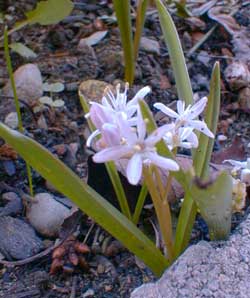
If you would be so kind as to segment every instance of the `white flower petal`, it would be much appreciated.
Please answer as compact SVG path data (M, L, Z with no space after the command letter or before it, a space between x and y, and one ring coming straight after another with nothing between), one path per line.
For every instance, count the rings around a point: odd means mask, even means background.
M126 109L126 113L128 117L129 118L133 116L137 110L137 105L133 105L129 106L127 105Z
M185 102L182 100L178 100L177 103L177 110L178 114L182 115L184 113L185 109Z
M241 172L241 180L242 182L248 184L246 185L250 185L250 170L248 169L243 169Z
M167 133L168 132L173 129L175 125L173 123L171 124L167 124L160 127L156 129L153 133L149 135L145 141L145 143L149 146L153 146L161 140Z
M165 114L169 116L174 118L178 118L180 116L177 113L163 104L161 103L155 103L154 106L156 108L163 112Z
M106 123L111 123L113 122L114 114L110 109L97 103L93 103L90 109L90 112L89 112L91 120L96 127L97 129L101 129L103 124Z
M188 136L192 133L193 129L193 127L186 127L182 128L179 128L179 133L181 141L182 140L186 140Z
M142 159L140 154L138 153L137 153L133 155L133 156L129 161L126 169L126 173L129 183L135 185L139 183L142 173Z
M100 131L99 130L95 130L95 131L91 133L86 142L86 146L89 147L90 147L93 140L96 136L100 134Z
M131 147L125 145L121 145L119 146L115 146L108 148L106 148L97 153L93 156L93 161L97 163L101 163L113 160L115 161L132 153L132 151Z
M151 92L151 88L149 86L145 86L147 87L144 87L138 91L134 97L128 102L128 106L134 105L137 104L137 103L139 99L144 99L144 98L147 94Z
M206 106L208 100L207 97L204 97L202 98L196 103L191 107L189 112L191 117L190 119L194 119L199 115L202 113Z
M102 128L102 129L101 133L104 140L108 147L109 146L113 146L120 145L120 141L121 137L120 134L119 129L116 125L108 123L105 123Z
M192 148L197 148L199 144L199 141L197 135L193 132L192 132L188 135L187 140L188 142L192 144Z
M242 168L246 168L247 164L247 162L242 162L230 159L228 160L224 160L223 163L226 163L227 162L234 166L236 169L237 170L241 169Z
M137 116L137 124L138 140L139 142L143 142L145 138L146 134L146 126L143 118L141 112L140 107L138 107Z
M131 126L131 125L123 113L120 113L117 118L117 124L119 127L121 133L121 137L125 138L127 143L129 144L133 144L135 143L137 139L137 135L136 133Z
M104 96L101 101L103 106L105 106L111 109L112 109L112 107L106 97L107 96Z
M195 148L191 142L180 142L179 147L187 149L196 148L196 146Z
M194 120L190 120L188 124L192 127L196 129L206 135L211 138L214 138L214 134L208 129L207 125L204 121Z
M167 158L163 157L159 155L155 152L156 153L150 152L149 152L145 154L145 158L146 157L155 165L166 170L174 171L178 171L179 170L179 166L174 160Z

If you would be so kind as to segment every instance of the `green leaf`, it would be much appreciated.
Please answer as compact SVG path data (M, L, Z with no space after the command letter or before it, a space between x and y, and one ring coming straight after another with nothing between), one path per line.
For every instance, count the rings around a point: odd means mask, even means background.
M176 28L172 19L169 13L163 4L161 0L155 0L159 14L160 22L165 41L166 45L168 49L170 58L174 73L177 89L179 99L184 100L187 105L193 103L193 96L191 84L184 56L181 45Z
M197 207L192 197L190 190L185 192L185 194L180 213L178 219L175 238L174 249L175 258L177 258L183 251L187 246L190 240L190 238L197 212Z
M116 194L117 200L118 198L119 205L123 214L129 219L132 220L132 216L124 190L123 186L120 179L115 163L112 161L110 161L105 163L105 166L110 178Z
M16 42L18 43L11 43L9 46L12 50L13 51L17 53L21 56L25 58L36 58L37 56L37 54L32 50L28 47L22 43Z
M187 18L192 16L191 12L187 9L186 2L182 3L183 2L175 2L175 5L177 9L177 14L178 16L183 18Z
M140 43L141 36L144 26L146 14L146 12L149 2L149 0L139 0L137 5L136 18L136 27L134 37L134 54L135 64L138 55Z
M213 183L208 185L205 183L200 184L195 182L192 187L192 196L196 203L199 209L202 216L208 225L211 240L221 240L227 238L230 232L231 226L232 203L233 185L232 178L227 172L222 172Z
M74 5L70 0L49 0L45 1L39 1L35 9L26 13L27 21L30 25L37 23L41 25L45 25L56 24L62 20L69 15L73 9Z
M175 250L176 257L183 251L188 244L197 212L197 208L196 203L193 199L193 194L192 189L186 192L180 213L176 232L175 247L174 252ZM205 120L209 128L215 135L217 127L220 105L220 72L219 63L217 62L214 67L210 84L210 93L208 99L208 105L206 111ZM194 158L194 163L193 161L196 176L203 179L208 177L208 172L209 164L213 148L214 143L214 139L208 138L205 134L200 134L199 139L199 148L195 151Z
M118 24L120 31L121 40L124 54L125 68L125 79L131 86L135 78L134 77L135 66L134 59L134 49L133 45L132 28L131 20L130 7L130 1L113 0L113 2L115 13L117 18Z
M148 266L157 276L161 275L168 265L168 262L151 240L144 235L139 229L113 206L91 188L82 180L46 149L33 140L9 128L0 122L0 136L8 143L36 170L60 192L69 198L83 211L122 243Z
M217 129L220 110L221 98L221 92L220 69L220 63L216 62L214 66L211 78L210 85L210 90L208 98L208 104L205 117L205 121L207 124L209 128L213 133L215 135L216 135ZM209 138L207 137L206 139L207 143L207 147L203 165L201 176L203 178L207 178L209 173L208 174L209 164L213 149L214 143L214 139ZM204 136L203 134L203 139L202 139L198 142L203 142ZM199 137L202 138L202 136Z

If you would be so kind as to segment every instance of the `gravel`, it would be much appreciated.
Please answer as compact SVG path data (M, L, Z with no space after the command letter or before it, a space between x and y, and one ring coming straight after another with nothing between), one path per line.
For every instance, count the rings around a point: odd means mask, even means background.
M227 242L210 242L202 241L188 248L183 254L163 275L156 283L149 283L141 286L133 291L130 298L141 298L145 297L150 298L181 298L189 297L196 298L200 297L241 298L245 298L250 297L248 286L250 278L250 215L244 220Z

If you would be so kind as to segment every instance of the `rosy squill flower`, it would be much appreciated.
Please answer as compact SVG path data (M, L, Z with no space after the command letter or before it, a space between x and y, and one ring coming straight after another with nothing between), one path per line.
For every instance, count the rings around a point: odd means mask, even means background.
M115 130L109 126L103 126L102 135L112 145L100 151L93 156L93 160L98 163L106 162L111 160L117 162L122 159L128 159L126 170L126 175L130 183L136 185L141 180L143 165L146 163L151 163L166 170L175 171L179 171L179 165L174 160L160 156L157 153L155 145L160 141L165 133L173 127L173 124L163 126L154 131L153 133L146 137L146 126L141 114L140 110L138 107L137 118L137 129L131 127L125 117L121 117L118 119L118 125L119 129L116 136ZM117 144L118 138L120 138L119 144ZM112 129L112 137L110 133Z
M198 146L198 139L196 135L193 131L193 127L183 127L176 129L174 125L174 128L166 133L163 138L169 149L172 150L177 147L187 148L185 149L197 148Z
M205 122L199 120L195 120L203 111L204 110L207 103L207 97L203 97L203 98L193 105L188 105L185 109L185 105L184 101L180 100L177 101L177 112L176 112L165 105L161 103L156 103L155 102L154 107L158 109L168 116L175 119L176 130L177 129L181 127L190 127L199 131L211 138L214 138L214 134L209 130Z
M94 138L100 135L100 131L103 125L107 123L115 124L118 116L122 113L126 118L128 122L131 126L136 124L136 118L134 115L137 109L139 99L144 99L145 96L152 90L147 86L139 90L133 98L129 102L127 99L127 93L129 86L126 82L124 92L120 92L120 83L116 87L116 97L108 86L105 90L101 103L94 102L90 102L91 105L89 113L84 116L89 117L97 129L91 134L87 140L86 145L89 147Z
M124 92L119 91L121 88L119 83L116 87L116 96L114 96L114 95L109 87L105 88L104 95L102 99L102 105L108 108L113 111L118 112L122 112L126 114L128 119L132 117L135 113L137 109L138 100L140 99L144 99L144 98L151 90L149 86L144 87L138 91L134 97L129 101L127 99L127 93L129 88L129 84L127 83L126 82Z

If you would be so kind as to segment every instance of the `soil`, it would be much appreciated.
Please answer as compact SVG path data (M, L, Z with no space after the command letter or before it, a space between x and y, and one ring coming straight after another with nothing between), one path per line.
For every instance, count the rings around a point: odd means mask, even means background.
M62 82L65 86L65 90L57 95L53 99L61 98L65 104L63 108L52 110L48 108L43 113L47 128L41 126L38 115L34 114L31 107L23 105L22 112L26 133L58 156L84 180L87 176L87 163L89 154L85 147L86 137L86 122L78 98L77 91L81 82L90 79L102 80L114 85L118 81L123 79L124 71L119 33L116 22L107 23L111 20L112 6L109 1L83 1L78 1L71 16L56 25L50 26L34 25L23 29L11 35L11 41L24 43L36 52L37 58L30 61L12 52L11 56L14 69L28 62L37 63L46 82ZM51 250L43 256L20 266L12 266L0 265L0 297L16 298L55 297L128 297L132 290L142 284L156 279L152 272L96 225L86 216L82 216L72 233L81 241L90 232L87 243L91 250L85 257L88 264L87 268L49 274L52 260ZM244 151L244 158L250 153L250 140L249 109L243 107L235 109L238 103L238 91L231 90L224 77L224 71L229 62L226 52L230 55L235 55L232 43L232 37L220 24L212 34L197 51L186 59L194 92L201 97L208 94L210 75L215 61L220 61L222 78L222 107L218 134L226 135L227 141L217 142L217 150L221 151L228 146L237 134ZM167 51L161 33L157 13L148 14L143 36L157 40L160 46L160 54L141 48L139 55L135 82L129 93L133 94L142 87L148 85L153 89L147 100L152 108L155 101L171 104L177 99L173 76ZM27 181L24 162L20 158L16 159L0 157L1 194L11 190L21 190L27 193ZM204 29L193 28L187 19L173 15L186 54L199 35L206 33L215 23L206 16L201 17L205 25ZM36 1L16 1L8 0L2 9L11 17L8 21L9 27L24 17L24 12L34 7ZM93 46L77 50L79 39L86 37L99 30L108 30L106 37ZM250 9L250 5L243 1L239 6L235 18L238 23L250 30L250 15L246 13ZM208 239L207 228L202 219L197 218L191 241ZM50 188L38 173L32 172L35 192L52 192ZM4 86L8 79L2 47L1 50L0 87ZM0 117L2 121L6 115L6 98L0 97ZM151 211L145 211L144 220L148 226L149 219L153 216ZM55 244L53 239L43 239L45 248ZM234 227L243 219L239 214L234 216ZM26 220L23 211L14 217ZM107 246L112 249L107 254Z

